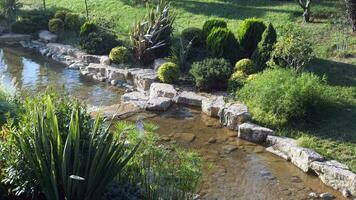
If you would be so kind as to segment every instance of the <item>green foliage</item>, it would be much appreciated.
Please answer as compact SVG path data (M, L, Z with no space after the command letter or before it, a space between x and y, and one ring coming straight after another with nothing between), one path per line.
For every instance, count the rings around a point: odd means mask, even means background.
M99 29L97 25L94 22L88 21L84 23L80 28L80 37L83 37L89 35L90 33L99 31Z
M239 60L235 65L235 71L242 71L244 74L249 75L257 72L254 62L252 60L248 59L244 58L246 59Z
M159 80L163 82L164 83L173 83L177 81L179 77L180 71L179 66L173 63L169 62L165 63L158 69L158 76Z
M17 101L14 95L12 94L11 94L4 89L3 86L0 86L0 126L1 126L6 122L8 117L13 118L14 118L17 113L18 108L17 104Z
M125 173L120 176L121 180L126 182L128 180L136 185L138 182L141 186L143 199L153 200L158 199L174 199L187 200L192 199L201 180L202 176L201 172L203 163L198 154L191 151L184 150L174 146L161 144L160 138L155 135L154 132L158 127L152 124L146 123L144 125L144 133L137 131L135 124L124 122L119 122L116 127L116 132L120 133L126 130L127 142L135 144L139 141L143 141L142 142L135 155L129 162L125 171Z
M90 33L86 36L80 38L80 47L85 51L90 54L96 54L100 55L109 54L112 48L113 48L120 45L120 43L116 38L114 35L108 33L102 32L94 32Z
M109 57L111 61L118 64L123 63L124 63L128 60L129 56L129 52L127 48L123 46L113 48L110 52Z
M49 10L44 11L42 10L31 10L29 11L23 11L20 15L20 17L18 21L13 24L11 28L13 32L17 33L26 34L32 34L40 30L47 29L49 20L53 17L53 11Z
M19 0L1 0L0 3L0 14L4 16L9 23L10 21L10 23L15 21L19 10L22 6L22 5Z
M106 187L123 168L138 148L138 145L133 145L131 150L125 147L125 141L115 137L109 132L109 128L103 124L102 119L98 118L94 121L89 121L86 113L81 110L80 106L74 106L69 123L61 124L59 119L60 115L55 114L56 110L49 95L45 104L37 105L32 112L25 113L28 115L33 114L32 122L28 130L24 127L10 129L10 134L13 134L16 140L16 146L26 160L33 171L34 175L40 186L42 193L49 199L59 200L64 198L69 200L80 199L98 199L104 191Z
M75 31L79 31L81 27L81 26L83 23L83 21L78 14L71 13L67 13L65 16L65 26L67 30Z
M212 52L212 53L215 57L224 58L229 60L233 62L243 56L242 51L238 42L234 35L231 31L226 28L214 28L208 36L207 38L207 42L206 42L208 50Z
M68 12L63 10L59 10L61 11L57 11L54 16L54 18L60 19L64 22L66 18L66 16Z
M204 38L207 38L211 32L214 28L227 28L227 24L225 20L221 19L212 19L205 21L205 22L203 26L203 34Z
M148 64L152 62L156 57L161 57L168 54L173 30L173 24L175 17L170 13L170 9L169 4L161 2L163 3L158 4L156 9L152 9L148 11L146 15L141 21L134 23L129 34L130 38L137 60L143 64Z
M194 51L193 47L192 49L193 42L191 41L187 43L181 39L179 41L179 45L173 46L171 51L171 55L169 58L170 61L178 65L180 69L180 70L184 72L189 70L189 66L188 59L191 54L192 51Z
M236 92L237 89L240 88L244 85L246 81L248 76L243 72L241 71L237 71L233 73L229 79L228 84L228 91L234 93L232 92Z
M267 64L271 67L279 66L280 67L287 67L294 68L299 70L309 63L313 56L313 50L310 43L302 36L298 36L292 35L290 36L282 37L276 44L274 49L271 55L271 60Z
M189 73L194 77L196 87L199 89L203 90L210 91L214 89L218 90L221 89L226 89L227 85L227 81L229 78L231 74L231 66L229 62L228 62L224 59L209 58L202 61L193 63L192 68Z
M61 19L57 18L54 18L50 20L48 24L48 28L50 32L57 33L59 33L63 31L64 29L64 23Z
M192 47L197 48L204 46L205 42L205 40L204 35L202 30L198 28L190 27L192 28L187 28L183 30L181 34L181 38L186 42L192 42Z
M252 56L252 59L255 63L258 71L260 71L264 70L267 66L266 64L270 59L272 51L273 51L274 45L277 41L277 34L272 24L270 23L265 30L262 35L262 38Z
M241 44L245 51L247 52L248 56L252 55L261 39L263 33L266 28L266 26L263 21L264 20L253 18L248 18L243 21L240 25L238 31L238 37Z
M318 77L310 73L302 73L300 74L291 69L271 69L257 75L253 80L247 82L238 94L242 101L247 104L252 114L254 119L261 123L275 126L284 125L295 120L305 119L309 115L322 103L323 99L324 81Z

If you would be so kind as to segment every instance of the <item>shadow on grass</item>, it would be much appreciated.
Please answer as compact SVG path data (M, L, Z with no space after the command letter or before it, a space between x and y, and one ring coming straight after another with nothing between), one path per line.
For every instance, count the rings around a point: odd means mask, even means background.
M234 0L236 1L231 0L216 2L203 2L195 0L182 0L174 2L174 6L185 10L194 14L199 14L209 16L215 16L223 18L232 19L243 19L251 17L263 17L267 12L280 13L285 13L289 14L294 15L295 12L291 10L286 10L278 8L272 8L281 5L288 3L283 3L279 1L269 1L267 2L251 0Z

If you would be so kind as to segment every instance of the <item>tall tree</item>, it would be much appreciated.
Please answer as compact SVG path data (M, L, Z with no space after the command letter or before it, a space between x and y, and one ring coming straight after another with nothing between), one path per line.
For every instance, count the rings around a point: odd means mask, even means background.
M348 15L349 16L352 27L353 32L355 32L356 34L356 0L345 0L347 9Z
M47 1L43 0L43 7L45 11L46 9L46 2Z
M311 8L311 1L313 0L296 0L297 3L301 6L303 10L303 15L305 23L306 22L310 22Z

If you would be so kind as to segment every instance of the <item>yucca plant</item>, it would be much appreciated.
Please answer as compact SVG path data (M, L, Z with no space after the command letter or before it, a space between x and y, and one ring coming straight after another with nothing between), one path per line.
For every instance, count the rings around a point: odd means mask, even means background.
M144 64L147 64L153 61L155 57L155 51L159 50L169 45L172 32L173 32L173 24L175 17L170 14L170 8L169 4L164 1L160 1L160 2L155 9L150 9L144 19L135 23L134 24L130 32L130 39L133 46L136 57L138 61Z
M188 58L190 54L192 47L193 41L194 39L190 41L186 44L185 43L181 38L179 41L179 45L176 46L171 49L171 55L169 58L170 61L178 65L182 71L187 71L189 63L188 62Z
M44 106L38 106L34 109L33 118L33 127L28 129L17 129L13 132L20 150L28 164L33 170L36 178L40 185L41 191L48 200L95 200L100 199L100 196L108 184L119 174L120 174L127 163L133 156L139 145L140 141L130 149L125 145L125 141L112 135L109 131L110 125L106 126L101 118L89 122L83 119L80 106L76 106L73 110L67 131L61 131L61 124L59 124L51 98L48 96ZM88 129L81 128L83 123L88 123Z

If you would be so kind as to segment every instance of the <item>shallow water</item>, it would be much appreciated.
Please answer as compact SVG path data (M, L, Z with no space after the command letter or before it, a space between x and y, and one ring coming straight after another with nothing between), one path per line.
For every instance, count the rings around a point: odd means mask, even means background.
M46 90L49 86L55 90L63 90L79 99L83 100L87 103L93 105L109 105L117 103L120 101L120 97L123 92L123 90L116 87L113 87L106 84L93 81L87 77L81 76L79 70L72 70L67 68L63 65L53 61L50 59L39 56L35 53L18 48L10 47L12 48L4 47L0 49L0 73L2 76L2 81L6 88L14 88L14 79L16 82L16 87L33 93Z
M175 135L181 133L193 133L197 138L192 142L176 141L184 147L198 151L203 157L206 162L203 172L204 176L203 181L198 191L202 199L213 200L232 200L236 199L247 200L275 200L279 199L294 200L307 199L309 193L313 191L317 193L330 192L339 199L343 199L339 193L326 186L315 176L306 174L290 163L265 151L264 147L238 139L235 132L220 127L218 121L202 114L197 110L178 106L174 106L168 111L158 115L153 115L145 113L134 116L131 120L144 117L146 121L150 121L159 125L158 134L162 136L169 137L173 140ZM81 76L78 70L70 70L55 62L19 48L5 48L0 48L0 72L3 77L3 82L6 87L15 87L11 80L16 79L18 88L27 90L33 93L44 90L50 85L57 90L65 89L68 93L92 105L109 105L118 103L123 90L118 88L109 86L103 83L96 82ZM238 149L230 153L223 151L226 145L235 145ZM212 138L216 138L216 143L211 144L207 142Z

